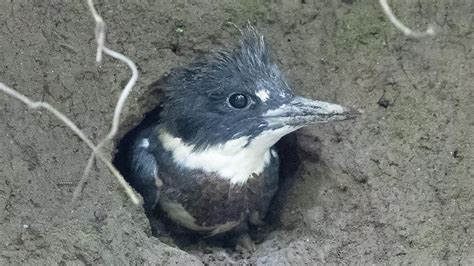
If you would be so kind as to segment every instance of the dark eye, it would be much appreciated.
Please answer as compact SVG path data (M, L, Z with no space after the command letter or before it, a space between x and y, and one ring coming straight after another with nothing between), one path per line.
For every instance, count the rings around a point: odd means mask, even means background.
M234 93L236 94L232 94L229 98L229 102L231 106L237 109L241 109L245 108L248 104L248 100L246 95L239 93Z

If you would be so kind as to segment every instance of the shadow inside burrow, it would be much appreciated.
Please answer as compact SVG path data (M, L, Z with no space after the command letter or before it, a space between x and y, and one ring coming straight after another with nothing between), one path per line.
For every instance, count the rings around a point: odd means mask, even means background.
M251 237L256 244L264 242L270 233L283 228L280 219L287 195L290 190L298 179L302 159L296 133L292 133L285 136L275 145L280 158L279 181L279 187L275 195L270 204L263 226L249 228L249 233ZM186 251L193 251L206 249L214 247L232 249L236 246L237 234L227 234L222 236L206 237L192 232L170 221L166 214L157 207L153 213L146 213L151 229L152 235L158 238L165 243L179 248ZM117 145L117 151L114 157L113 163L122 174L132 187L136 186L130 178L130 169L127 168L128 152L133 141L140 132L144 129L158 125L159 121L159 117L162 107L158 106L145 114L143 120L137 125L126 133L120 140Z

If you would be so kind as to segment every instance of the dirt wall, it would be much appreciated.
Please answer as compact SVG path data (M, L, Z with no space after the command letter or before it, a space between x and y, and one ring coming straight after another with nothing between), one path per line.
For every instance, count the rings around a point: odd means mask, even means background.
M81 176L90 151L72 132L45 111L32 111L10 98L0 96L0 264L190 264L234 262L264 264L365 263L421 263L474 264L474 258L474 145L474 64L473 4L468 1L397 1L393 9L405 23L417 29L424 29L428 23L437 23L439 33L435 38L407 39L390 24L375 1L305 1L98 1L97 8L107 23L107 45L133 58L139 67L140 79L127 104L121 134L130 129L156 102L147 86L172 67L186 64L198 55L235 44L238 33L228 22L243 25L249 20L263 33L296 92L307 97L335 102L364 110L364 114L354 121L303 128L298 133L298 153L303 163L287 196L276 230L268 234L252 256L243 256L222 248L200 245L182 250L164 244L152 236L142 209L133 206L107 170L98 162L78 202L70 202L75 183ZM116 98L130 75L125 65L107 57L99 68L95 64L94 24L84 1L25 1L0 1L0 80L34 99L47 101L68 115L92 138L97 140L108 131ZM113 145L109 145L108 154L113 155Z

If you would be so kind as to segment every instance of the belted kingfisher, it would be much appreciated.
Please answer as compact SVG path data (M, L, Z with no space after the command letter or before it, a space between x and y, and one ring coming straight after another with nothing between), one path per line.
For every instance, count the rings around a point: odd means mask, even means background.
M220 235L232 232L242 233L242 247L249 249L253 247L246 231L248 225L260 225L278 188L279 172L279 156L274 146L282 137L308 124L342 120L354 117L357 111L338 105L295 96L278 67L272 59L263 37L251 26L243 29L239 47L231 50L217 52L209 58L196 61L187 67L174 69L169 74L158 81L156 85L166 93L160 113L133 133L126 147L118 149L123 156L120 168L124 169L127 180L144 197L144 208L149 216L157 209L164 213L173 222L194 232L208 236Z

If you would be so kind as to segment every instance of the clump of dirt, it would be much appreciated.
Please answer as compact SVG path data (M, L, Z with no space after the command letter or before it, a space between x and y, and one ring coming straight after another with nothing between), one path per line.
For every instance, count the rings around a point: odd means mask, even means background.
M424 263L474 264L473 222L474 218L474 156L473 121L474 99L472 8L471 3L447 1L432 5L423 1L394 3L394 11L405 23L423 30L428 23L437 23L439 32L436 37L416 40L404 38L387 20L375 1L294 1L290 3L251 1L164 2L160 1L102 1L96 6L108 24L108 45L125 53L137 63L141 75L135 91L129 100L121 134L134 127L159 99L147 86L171 68L185 64L201 54L236 43L236 29L227 22L243 25L249 20L262 31L296 92L307 97L353 106L366 111L357 120L302 129L297 134L297 150L302 162L279 208L281 212L273 218L278 225L262 239L254 254L237 254L221 247L200 243L183 250L166 245L151 235L150 226L141 208L133 206L105 168L99 162L77 202L70 203L73 185L81 175L90 151L64 126L46 112L33 112L5 96L1 96L0 130L3 136L0 148L0 264L68 263L87 264L105 263L196 264L208 263L303 264L326 263ZM106 134L117 96L129 76L127 67L108 57L100 68L94 64L95 46L93 30L94 24L85 3L65 1L2 1L0 5L0 63L0 80L34 99L48 101L66 113L90 136L97 139Z

